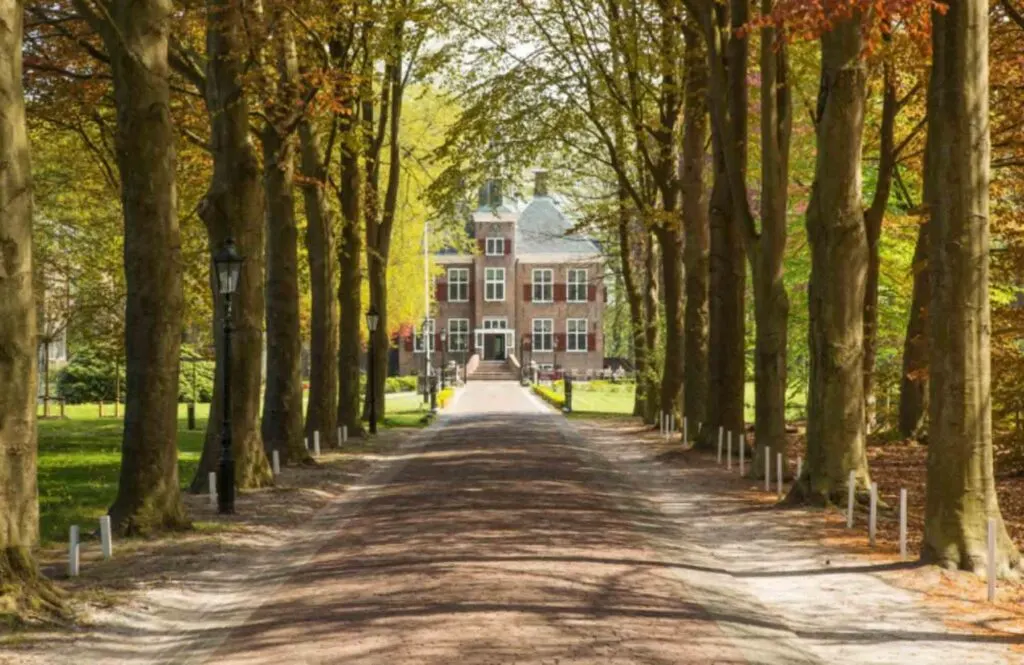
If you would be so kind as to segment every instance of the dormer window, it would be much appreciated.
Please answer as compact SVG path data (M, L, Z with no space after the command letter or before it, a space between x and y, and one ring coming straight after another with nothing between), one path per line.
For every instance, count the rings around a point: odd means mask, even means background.
M505 237L488 237L486 240L486 256L503 256L505 253Z

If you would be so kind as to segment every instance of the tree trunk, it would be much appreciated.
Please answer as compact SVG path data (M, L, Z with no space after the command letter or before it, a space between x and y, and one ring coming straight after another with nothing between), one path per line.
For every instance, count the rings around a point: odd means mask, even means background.
M338 244L340 332L339 336L338 375L339 382L337 423L346 426L351 435L362 433L360 406L360 360L362 355L360 325L363 314L361 310L361 283L362 277L360 265L361 240L360 235L360 180L358 142L355 124L352 119L354 104L349 100L340 120L339 130L341 141L339 200L342 218L340 236Z
M745 38L727 36L745 24L748 12L745 0L734 0L730 5L716 4L709 21L714 21L714 30L707 31L711 37L725 42L724 50L709 49L709 70L725 65L725 82L716 88L714 80L709 84L710 92L718 94L715 114L722 114L721 120L713 123L714 180L710 203L710 230L711 234L708 419L702 443L706 446L716 445L719 426L738 434L745 429L745 286L746 270L743 231L735 216L743 213L735 208L735 200L746 193L732 194L725 150L730 150L737 157L734 167L738 184L745 187L747 128L747 85L746 81L747 45Z
M899 428L902 435L908 438L921 438L925 429L925 416L928 410L929 383L928 378L928 301L930 297L928 259L928 223L920 225L913 261L913 287L911 308L903 347L902 368L899 402Z
M708 284L710 240L705 179L706 140L708 129L706 93L708 83L706 55L700 35L687 29L684 33L685 45L684 120L682 146L681 201L685 231L684 263L686 280L685 337L685 379L684 383L685 415L695 436L698 425L706 421L708 409L708 367L709 337Z
M817 114L817 155L815 177L806 218L812 258L809 291L809 344L811 363L809 380L806 473L791 493L794 499L817 503L844 501L849 472L854 470L858 487L865 490L870 480L866 457L863 387L863 311L868 255L861 200L861 156L867 72L863 56L860 14L855 14L821 36L822 68Z
M194 492L206 492L208 472L216 472L221 454L221 435L225 363L231 362L231 410L230 419L236 483L239 488L256 488L272 484L273 476L264 451L259 425L263 349L264 299L264 204L258 158L250 137L249 100L242 84L245 54L243 8L230 0L207 0L207 78L206 105L210 117L213 161L213 175L210 188L200 206L199 214L206 226L209 242L211 276L210 281L214 304L213 336L216 352L215 382L202 455L190 488ZM233 327L231 357L225 358L223 332L224 300L217 290L212 258L227 238L232 238L244 259L236 294L232 297Z
M275 27L274 41L280 82L270 93L274 98L266 105L268 118L262 134L264 176L263 184L266 197L267 253L266 289L266 385L264 395L261 434L267 455L275 449L287 463L301 462L309 456L303 440L303 414L301 370L301 339L299 315L298 258L298 230L295 218L294 185L294 159L295 143L293 114L300 103L296 90L298 68L294 42L290 32L288 17L278 4L272 10L272 23Z
M632 340L634 365L636 379L633 416L646 416L646 379L647 354L644 308L644 290L639 284L636 269L639 262L628 198L624 187L620 186L618 190L618 239L623 282L631 317L630 332Z
M22 2L9 2L0 7L0 21L5 27L0 36L0 156L5 167L0 172L0 277L0 379L0 481L0 601L4 607L13 609L31 605L37 595L35 588L40 578L31 549L38 539L36 402L37 388L36 305L33 294L32 241L32 210L30 148L26 129L22 75L22 40L24 7Z
M643 233L644 269L644 287L642 316L644 335L644 345L647 350L645 368L642 378L644 382L644 402L645 410L643 416L646 423L653 424L658 423L659 401L659 369L658 365L659 337L659 319L657 267L658 258L653 237L646 229Z
M312 437L315 430L326 434L326 441L340 446L341 442L337 437L338 370L338 308L333 292L337 270L336 243L333 232L332 218L326 202L325 191L327 175L317 137L311 123L304 119L299 126L301 153L302 186L307 224L305 240L309 259L311 294L310 390L306 418L306 437Z
M661 263L665 316L665 352L660 389L660 412L673 414L676 422L681 422L683 381L685 369L684 343L685 279L683 267L684 236L681 221L678 215L674 225L657 228L656 233L661 251ZM672 214L673 210L662 210L663 214Z
M126 396L122 458L118 490L110 512L115 529L124 533L142 533L165 528L181 528L188 524L180 494L177 450L179 355L184 305L180 231L177 218L175 134L170 112L170 94L167 49L172 8L170 3L151 0L135 3L119 0L111 10L112 21L103 32L113 76L117 111L117 153L122 185L124 217L124 257L126 288Z
M895 165L894 128L898 105L894 67L890 60L886 60L884 67L884 80L883 103L879 142L879 165L875 192L871 204L864 214L864 220L868 249L868 265L863 312L864 344L863 373L866 426L869 433L875 424L876 399L874 394L875 380L874 366L877 354L878 296L880 264L879 247L880 234L890 194Z
M923 559L947 567L983 572L986 561L986 531L988 520L995 520L997 538L996 573L1003 576L1020 567L1021 559L1003 523L995 487L992 433L991 406L988 195L990 148L988 94L988 4L981 0L952 0L945 12L933 11L933 65L929 86L929 154L926 166L929 223L930 314L930 415Z
M783 278L787 227L789 142L791 130L791 98L787 77L787 47L772 23L761 28L760 66L761 70L761 149L762 156L761 233L751 244L750 260L754 286L754 303L756 327L755 351L755 435L757 454L751 467L752 477L763 477L764 455L781 455L787 460L786 414L788 297ZM762 0L762 14L771 15L773 0Z

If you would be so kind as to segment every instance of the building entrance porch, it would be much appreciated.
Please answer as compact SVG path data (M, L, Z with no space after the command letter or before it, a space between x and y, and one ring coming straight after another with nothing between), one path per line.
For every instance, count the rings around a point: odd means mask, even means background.
M515 331L507 329L475 329L475 348L482 351L482 360L507 360L509 352L514 351L513 341Z

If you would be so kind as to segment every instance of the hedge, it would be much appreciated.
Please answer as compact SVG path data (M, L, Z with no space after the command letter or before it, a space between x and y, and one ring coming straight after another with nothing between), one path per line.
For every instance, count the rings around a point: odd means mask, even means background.
M564 395L558 393L544 386L535 384L532 389L540 397L560 410L564 408L565 404L565 400Z
M450 399L454 396L454 388L446 388L440 391L437 396L437 400L439 408L445 408Z
M385 393L411 392L417 391L417 376L392 376L385 379Z
M73 404L114 400L115 385L120 389L119 401L126 399L125 362L116 363L110 354L94 347L85 347L75 352L67 365L57 373L57 395L68 403ZM209 402L212 398L214 379L214 362L206 360L195 361L195 391L198 402ZM179 372L179 402L191 402L193 397L193 363L188 361L189 349L184 347ZM115 372L120 375L119 381L115 381Z

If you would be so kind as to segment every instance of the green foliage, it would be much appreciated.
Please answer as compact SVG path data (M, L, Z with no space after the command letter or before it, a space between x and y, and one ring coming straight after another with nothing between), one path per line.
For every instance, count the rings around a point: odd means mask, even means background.
M210 360L204 360L190 347L183 345L181 352L181 360L179 380L179 402L189 402L193 401L207 403L212 400L215 378L215 363Z
M551 388L538 384L533 386L533 392L543 399L557 408L562 409L565 405L565 399L564 395L557 391L555 387Z
M57 394L69 404L80 404L85 402L114 401L115 390L119 391L118 399L123 401L125 394L124 368L123 363L117 363L112 356L100 347L88 346L75 353L68 364L57 375Z
M392 376L385 379L385 393L391 393L408 392L417 390L417 376Z

